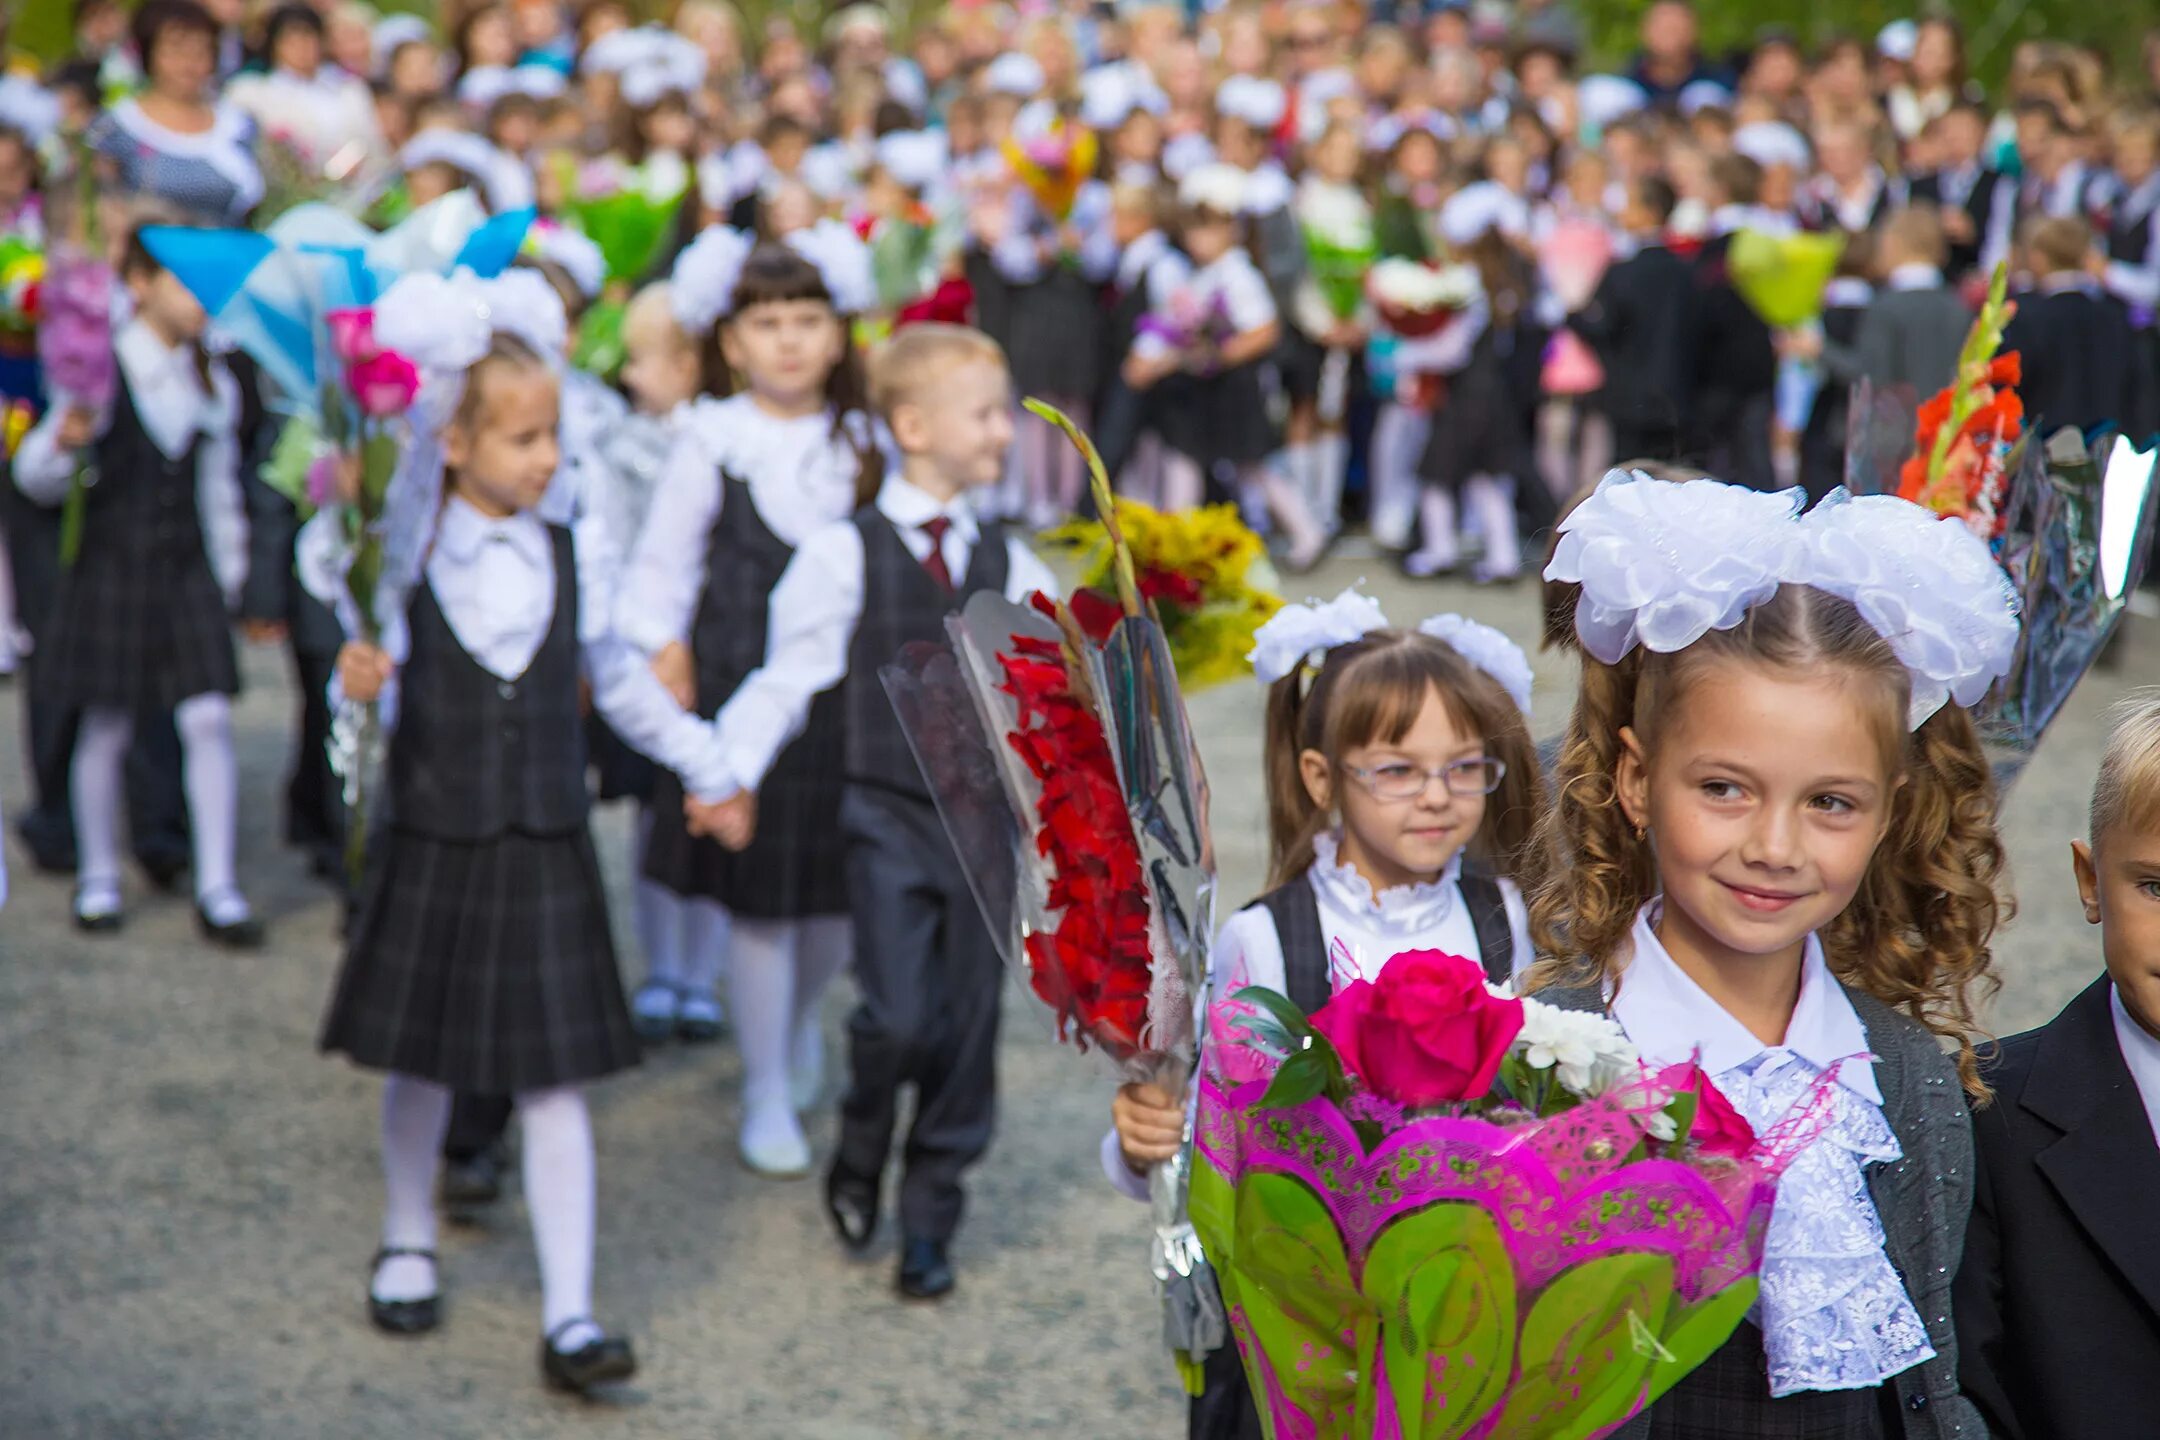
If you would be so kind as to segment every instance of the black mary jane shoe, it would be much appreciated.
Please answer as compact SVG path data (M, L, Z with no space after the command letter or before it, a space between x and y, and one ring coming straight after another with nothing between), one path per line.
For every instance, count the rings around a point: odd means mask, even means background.
M81 895L79 890L71 909L74 928L83 933L109 935L117 932L122 928L124 911L119 907L87 913L81 908Z
M880 1205L879 1187L876 1179L866 1179L836 1163L826 1173L824 1191L825 1209L836 1231L849 1250L858 1254L867 1249L874 1238L877 1229Z
M944 1242L925 1238L910 1238L904 1244L897 1280L897 1289L903 1297L914 1300L931 1301L942 1299L953 1291L956 1281Z
M439 1187L441 1202L454 1219L469 1222L501 1199L506 1162L501 1145L492 1144L469 1156L444 1162Z
M627 1338L602 1334L574 1351L566 1352L556 1348L555 1338L574 1326L593 1323L583 1319L573 1319L557 1327L544 1338L540 1350L540 1366L544 1383L551 1389L585 1394L594 1387L628 1380L636 1373L637 1363L631 1343Z
M196 910L199 931L204 938L214 944L231 950L256 950L262 948L267 936L262 922L252 915L228 924L218 924L198 903Z
M439 1294L416 1300L386 1301L375 1296L372 1289L375 1278L384 1262L392 1258L409 1257L426 1259L432 1268L438 1264L435 1251L409 1248L385 1247L377 1252L370 1266L369 1315L375 1328L387 1334L410 1336L432 1332L439 1327L441 1320L441 1298Z

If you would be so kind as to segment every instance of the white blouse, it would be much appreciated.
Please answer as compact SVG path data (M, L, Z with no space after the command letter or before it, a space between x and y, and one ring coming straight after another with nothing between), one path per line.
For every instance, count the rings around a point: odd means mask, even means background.
M1348 961L1334 966L1331 977L1336 988L1357 979L1372 980L1394 955L1410 950L1435 949L1476 959L1480 954L1476 932L1460 890L1460 856L1433 882L1375 891L1354 868L1338 859L1339 836L1332 831L1315 838L1315 860L1306 875L1318 902L1322 930L1332 951L1339 944ZM1287 971L1281 942L1269 910L1257 904L1235 913L1219 931L1211 956L1212 999L1219 1001L1250 985L1284 992ZM1533 954L1527 909L1518 886L1504 878L1498 880L1514 945L1517 971L1526 968ZM1103 1171L1117 1190L1135 1199L1147 1199L1147 1179L1126 1166L1114 1128L1101 1141L1100 1156Z
M626 641L649 654L687 637L704 586L706 551L726 494L725 478L745 482L760 516L778 539L794 548L815 531L854 513L861 456L857 446L875 443L869 423L858 415L838 439L829 409L795 419L772 416L745 393L722 400L700 399L683 415L643 525L631 549L617 613L617 629Z
M1935 1355L1922 1321L1884 1249L1884 1229L1864 1180L1864 1166L1901 1159L1901 1142L1885 1118L1864 1028L1845 991L1828 969L1816 936L1806 941L1799 997L1782 1045L1766 1046L1708 995L1671 957L1654 933L1661 902L1653 902L1637 917L1632 953L1610 1008L1646 1061L1657 1067L1695 1060L1759 1134L1809 1097L1823 1074L1841 1061L1826 1127L1781 1176L1766 1239L1755 1318L1763 1333L1771 1395L1872 1388Z
M1436 881L1375 891L1353 866L1338 859L1339 836L1331 831L1314 840L1315 861L1305 875L1317 899L1323 933L1333 954L1338 945L1347 956L1347 973L1336 972L1337 985L1358 979L1373 980L1392 956L1411 949L1435 949L1476 959L1480 955L1475 929L1459 888L1461 858L1459 854ZM1250 984L1282 992L1286 983L1284 954L1270 913L1257 904L1232 915L1219 932L1212 955L1213 989L1217 1001ZM1519 886L1504 878L1498 879L1518 960L1532 954L1528 914Z

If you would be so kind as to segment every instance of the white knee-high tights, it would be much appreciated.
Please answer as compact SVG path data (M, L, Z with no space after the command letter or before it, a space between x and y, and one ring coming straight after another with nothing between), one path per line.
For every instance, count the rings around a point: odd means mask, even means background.
M237 785L229 699L222 694L208 693L184 699L173 712L183 754L182 778L189 811L196 896L224 924L247 914L237 892L235 868ZM119 833L124 760L132 738L132 717L124 710L94 707L83 714L69 780L80 854L79 884L92 908L117 906L120 875Z

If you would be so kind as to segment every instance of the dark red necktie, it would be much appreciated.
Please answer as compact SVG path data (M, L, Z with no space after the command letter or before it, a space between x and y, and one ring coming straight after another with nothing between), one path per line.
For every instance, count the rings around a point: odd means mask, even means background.
M953 524L948 517L938 516L923 523L919 528L930 541L930 547L922 562L923 566L944 592L951 593L954 588L954 581L942 548L942 541Z

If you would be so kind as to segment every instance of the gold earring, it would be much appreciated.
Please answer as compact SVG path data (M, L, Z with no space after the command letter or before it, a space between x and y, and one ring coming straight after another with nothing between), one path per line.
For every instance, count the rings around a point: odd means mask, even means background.
M1635 839L1639 843L1646 841L1648 833L1648 825L1638 819L1633 824L1633 831Z

